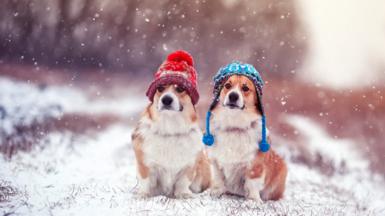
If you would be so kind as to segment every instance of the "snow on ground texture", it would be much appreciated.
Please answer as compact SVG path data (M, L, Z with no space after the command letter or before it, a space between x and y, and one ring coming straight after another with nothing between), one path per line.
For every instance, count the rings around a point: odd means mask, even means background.
M52 120L61 118L64 113L86 113L90 115L95 115L105 113L111 113L115 115L125 116L126 114L137 110L143 106L146 100L139 97L127 97L124 95L119 98L111 99L100 98L92 99L86 95L81 93L80 89L74 87L37 85L27 83L12 81L12 80L0 77L0 145L0 150L7 152L12 150L11 146L18 148L28 148L26 142L33 142L36 138L36 132L39 135L44 135L44 129L39 128L39 124ZM27 134L25 130L32 127L35 130Z
M0 137L2 132L6 135L11 134L14 130L16 125L22 125L27 126L35 122L41 122L50 117L58 118L65 112L86 112L90 114L97 114L105 112L110 112L117 114L124 115L129 112L136 111L143 106L145 100L137 97L124 97L112 100L105 99L93 100L81 93L80 90L73 87L36 85L20 82L16 82L0 77L0 117L1 121L0 128Z
M353 141L333 139L314 122L306 118L298 116L290 116L288 120L299 132L307 136L309 151L319 153L338 164L343 159L347 165L347 171L327 175L302 163L290 161L291 152L283 145L276 148L288 161L289 172L285 196L282 200L274 202L270 201L262 205L236 197L227 196L217 199L213 199L205 192L191 199L181 200L170 199L162 196L146 199L135 198L134 192L136 184L136 177L134 156L130 142L131 127L121 123L111 126L101 133L92 135L76 135L69 132L61 133L56 132L48 135L30 152L19 152L10 160L0 158L0 182L5 182L18 190L16 195L9 197L8 201L0 202L0 214L31 215L231 215L384 215L384 182L381 177L371 174L368 168L367 161L351 145ZM65 97L61 91L56 91L56 97ZM133 113L143 108L139 106L131 109ZM344 152L341 156L336 151Z
M25 126L41 122L51 117L59 117L62 112L61 104L58 100L58 94L52 94L52 91L45 91L43 87L39 88L38 86L21 83L16 83L9 80L0 78L0 117L1 121L0 126L0 138L3 136L9 135L15 132L16 126L21 125Z

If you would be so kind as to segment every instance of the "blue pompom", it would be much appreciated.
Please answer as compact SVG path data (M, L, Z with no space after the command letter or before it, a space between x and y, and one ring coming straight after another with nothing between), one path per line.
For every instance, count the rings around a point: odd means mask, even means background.
M212 146L214 143L214 139L213 135L209 134L204 134L203 138L202 140L204 144L208 146Z
M269 143L264 140L262 140L259 144L259 150L262 152L267 152L270 148L270 147Z

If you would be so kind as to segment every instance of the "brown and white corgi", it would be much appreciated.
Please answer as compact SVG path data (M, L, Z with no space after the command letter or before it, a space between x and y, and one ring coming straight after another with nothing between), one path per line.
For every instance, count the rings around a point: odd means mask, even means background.
M132 141L135 153L137 163L138 185L138 194L143 197L162 195L179 198L187 198L193 196L192 192L200 192L208 187L210 182L210 171L208 159L204 150L204 146L201 142L202 133L198 123L197 113L190 97L186 90L183 86L175 84L157 86L156 92L153 97L153 101L148 106L144 112L135 130L132 135Z
M285 163L282 158L275 153L272 149L266 152L261 152L258 147L258 142L261 138L258 134L261 134L261 112L258 108L258 98L255 85L247 76L235 74L223 81L218 100L212 110L211 122L212 126L212 133L215 137L215 144L207 149L211 164L212 172L211 195L218 196L227 193L238 195L260 202L263 200L276 200L282 197L285 187L285 183L287 172L287 168Z

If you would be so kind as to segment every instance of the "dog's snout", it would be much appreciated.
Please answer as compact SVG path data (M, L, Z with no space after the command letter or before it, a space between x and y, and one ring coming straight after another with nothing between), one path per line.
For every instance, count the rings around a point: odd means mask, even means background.
M173 98L167 95L165 96L164 96L161 100L163 104L167 106L171 105L172 101L173 103Z
M234 92L233 92L229 94L229 101L232 103L238 102L236 101L240 98L239 97L238 93Z

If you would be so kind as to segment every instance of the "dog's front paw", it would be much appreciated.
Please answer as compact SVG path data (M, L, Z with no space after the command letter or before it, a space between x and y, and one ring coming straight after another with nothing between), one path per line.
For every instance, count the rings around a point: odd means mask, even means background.
M175 192L174 196L176 197L174 198L181 199L186 199L191 198L193 197L193 193L190 191L185 191L183 192Z
M258 196L254 196L256 197L248 197L246 198L252 200L258 204L263 204L264 203L262 199Z
M134 192L134 197L137 198L147 198L152 196L151 192L148 188L142 187L138 187L140 188L136 188L133 192Z
M245 198L246 196L246 199L252 200L258 204L263 204L263 200L261 198L259 193L255 192L253 193L248 193L247 191Z
M219 198L221 196L225 193L225 189L221 187L214 187L210 189L210 193L209 191L211 197Z
M137 191L135 194L135 198L146 198L151 197L151 196L150 192L144 191Z

